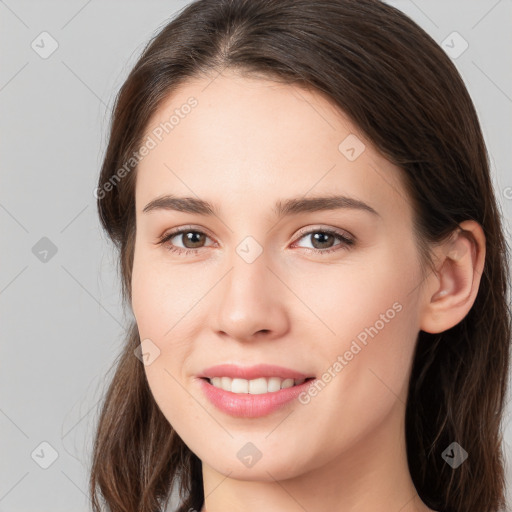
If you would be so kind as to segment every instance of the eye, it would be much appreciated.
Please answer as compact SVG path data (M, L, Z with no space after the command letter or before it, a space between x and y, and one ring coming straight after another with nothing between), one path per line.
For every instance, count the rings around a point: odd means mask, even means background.
M316 254L322 254L331 253L343 249L347 249L355 244L355 239L343 233L333 229L317 229L304 232L302 232L299 240L305 238L310 238L313 248L306 248ZM334 240L336 239L340 240L340 243L333 245Z
M204 241L210 237L200 230L184 227L166 234L160 238L157 244L165 246L169 251L184 255L188 254L192 254L205 247ZM333 229L317 229L304 232L302 232L299 240L309 237L314 247L305 249L316 254L322 254L331 253L339 250L346 249L355 244L355 239L343 233ZM171 241L175 238L182 241L183 247L180 247ZM333 242L337 239L341 242L333 246Z
M157 244L165 246L169 251L181 254L188 254L193 253L202 248L201 244L204 243L204 240L209 237L202 231L189 228L181 228L179 229L164 235L157 243ZM175 246L176 244L170 242L175 238L182 241L184 247Z

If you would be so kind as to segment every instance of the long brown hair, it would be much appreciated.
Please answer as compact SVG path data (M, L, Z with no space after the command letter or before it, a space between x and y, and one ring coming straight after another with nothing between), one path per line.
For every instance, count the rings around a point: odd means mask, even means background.
M434 40L401 11L377 0L198 0L188 5L149 42L119 92L112 113L110 136L96 192L97 204L102 225L118 249L124 301L129 304L135 237L135 186L136 164L119 171L141 144L150 117L175 88L192 78L217 75L223 68L319 90L346 113L383 155L404 171L404 181L414 206L416 238L427 257L429 244L444 240L462 221L472 219L480 223L486 236L486 261L476 301L466 317L453 328L436 335L420 331L413 362L406 411L406 438L409 469L419 495L430 508L447 512L495 512L505 505L501 425L508 373L511 321L508 306L508 250L490 177L488 157L475 108L456 67ZM100 498L112 512L156 512L168 504L171 488L180 490L180 511L200 510L204 502L200 459L187 448L159 409L148 386L143 366L134 353L140 342L136 324L128 329L126 342L102 405L94 447L90 483L93 511L101 511ZM442 452L455 440L469 453L469 458L455 470L443 460Z

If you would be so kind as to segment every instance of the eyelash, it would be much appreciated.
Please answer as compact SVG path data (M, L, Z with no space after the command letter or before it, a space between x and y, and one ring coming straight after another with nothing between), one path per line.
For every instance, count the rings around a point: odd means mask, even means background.
M341 250L346 250L355 244L355 239L350 238L335 230L326 228L327 229L316 229L300 233L299 240L310 234L320 233L332 235L339 239L341 243L328 250L305 248L308 252L323 255L332 253ZM206 247L202 247L195 249L183 249L168 243L174 237L181 234L190 232L208 235L202 231L196 229L186 228L181 228L162 236L157 243L157 245L165 246L168 251L179 254L184 256L193 253L197 253L200 249L204 249Z

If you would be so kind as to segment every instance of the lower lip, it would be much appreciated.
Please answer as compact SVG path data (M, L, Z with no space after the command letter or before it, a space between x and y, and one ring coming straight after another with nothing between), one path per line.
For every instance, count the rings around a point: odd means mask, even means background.
M310 379L299 385L285 388L275 392L254 395L246 393L242 394L233 393L216 387L211 384L205 378L200 378L200 385L207 398L219 409L224 412L233 416L249 418L261 417L269 414L281 408L296 398L309 387L315 379Z

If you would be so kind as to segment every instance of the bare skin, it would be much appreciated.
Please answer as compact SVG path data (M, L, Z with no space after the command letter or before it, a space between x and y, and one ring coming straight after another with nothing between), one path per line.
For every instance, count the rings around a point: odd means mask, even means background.
M147 135L193 95L199 103L141 161L137 170L136 197L137 230L132 283L132 305L142 341L149 338L161 353L145 370L154 398L171 425L202 462L206 511L211 512L324 512L421 512L432 511L418 496L407 466L404 419L408 380L418 331L441 332L458 323L466 315L476 298L485 255L485 239L479 224L467 221L458 236L435 248L436 271L423 274L412 226L413 213L401 180L401 170L383 158L352 122L319 93L260 79L248 79L226 71L212 81L211 77L189 82L173 93L150 120ZM244 366L262 363L281 365L320 378L331 368L331 380L306 403L293 402L267 416L240 419L217 409L201 392L198 375L205 367L228 362ZM344 194L367 204L377 213L351 207L295 213L279 219L272 210L277 201ZM218 205L217 216L160 209L142 212L149 202L165 194L202 199ZM193 244L183 235L176 235L165 245L157 244L159 238L182 226L205 234L203 245ZM250 441L263 456L251 468L244 465L236 454ZM236 250L248 236L255 240L249 251L263 250L250 264ZM334 235L316 240L312 234L331 228L354 241L351 245ZM354 341L373 326L377 332L354 354ZM345 359L341 371L332 370L340 355ZM190 253L170 252L171 245Z

